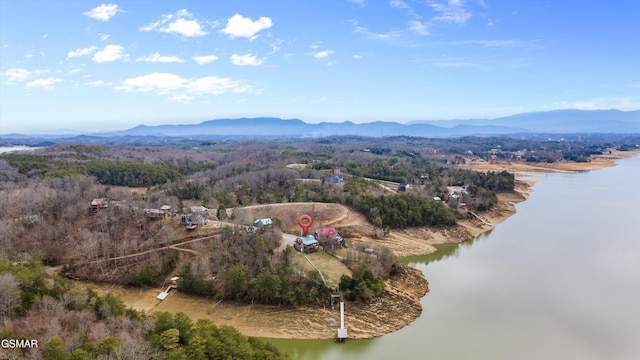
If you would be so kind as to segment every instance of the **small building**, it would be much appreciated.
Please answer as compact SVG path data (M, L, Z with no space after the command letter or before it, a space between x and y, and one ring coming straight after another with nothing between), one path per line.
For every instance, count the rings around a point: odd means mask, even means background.
M343 179L336 175L334 176L329 176L324 178L325 182L325 183L338 184L343 180Z
M397 191L403 192L409 190L411 186L407 183L399 183L398 186Z
M148 218L153 219L161 219L168 216L166 212L160 209L145 209L145 214Z
M181 217L181 223L185 225L192 223L195 223L197 220L197 218L195 214L183 214Z
M161 210L165 212L165 216L168 217L171 215L171 211L172 207L169 205L164 205L160 207L160 211Z
M455 209L456 208L460 205L461 199L460 195L456 194L450 194L448 199L447 202L447 203L450 207Z
M93 212L97 212L98 210L108 208L109 204L108 199L104 198L96 198L91 201L91 209Z
M344 242L343 237L339 234L335 228L331 227L326 228L316 228L314 236L316 240L321 240L322 236L323 237L328 240L333 240L335 246L342 247Z
M261 218L263 219L258 219L254 221L253 225L256 227L261 228L265 228L263 227L269 226L273 224L272 219L268 218Z
M294 244L294 248L298 251L305 253L311 253L316 252L319 248L319 242L315 239L313 235L308 235L304 237L297 237Z
M205 208L207 207L194 205L189 207L190 211L194 213L203 213L207 211L209 209Z

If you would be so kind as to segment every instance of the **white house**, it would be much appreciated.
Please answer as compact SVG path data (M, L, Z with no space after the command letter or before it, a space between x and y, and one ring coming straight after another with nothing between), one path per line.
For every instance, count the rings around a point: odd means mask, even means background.
M264 219L259 219L255 220L253 226L261 228L270 225L272 225L272 219L268 218L262 218Z

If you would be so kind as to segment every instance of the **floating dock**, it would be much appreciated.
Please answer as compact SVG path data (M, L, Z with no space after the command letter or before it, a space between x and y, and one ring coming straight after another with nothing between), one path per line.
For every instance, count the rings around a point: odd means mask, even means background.
M161 300L161 301L165 299L168 295L170 290L176 287L174 285L170 285L166 290L162 292L158 295L157 294L157 299Z
M163 300L167 297L171 289L177 288L177 282L179 278L180 277L171 277L173 278L169 279L171 284L168 286L166 290L161 292L156 298L162 301Z

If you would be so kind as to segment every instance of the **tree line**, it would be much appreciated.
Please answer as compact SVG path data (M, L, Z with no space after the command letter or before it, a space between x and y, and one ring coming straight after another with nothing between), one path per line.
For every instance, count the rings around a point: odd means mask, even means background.
M440 201L428 200L414 194L408 193L403 194L387 195L381 195L377 196L366 194L359 195L359 194L348 196L346 203L366 215L368 220L375 225L381 228L402 228L415 226L456 225L456 219L455 214Z
M27 177L51 178L75 175L87 175L95 177L98 182L107 185L138 187L147 187L177 180L182 176L176 168L160 165L137 162L95 159L80 161L71 161L50 155L18 154L7 154L0 157L9 164L17 168L19 173Z

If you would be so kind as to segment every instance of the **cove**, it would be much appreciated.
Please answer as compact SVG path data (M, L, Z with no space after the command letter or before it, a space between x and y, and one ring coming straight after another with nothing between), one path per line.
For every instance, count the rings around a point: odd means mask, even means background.
M617 166L594 171L570 174L546 174L539 178L529 199L517 205L517 213L499 225L491 232L459 245L442 245L431 255L406 258L402 261L421 270L429 281L431 291L422 299L423 313L414 323L394 333L372 340L349 340L342 344L320 340L268 340L275 346L291 355L293 359L426 359L640 359L640 195L640 157L619 160ZM347 309L346 327L349 322Z

